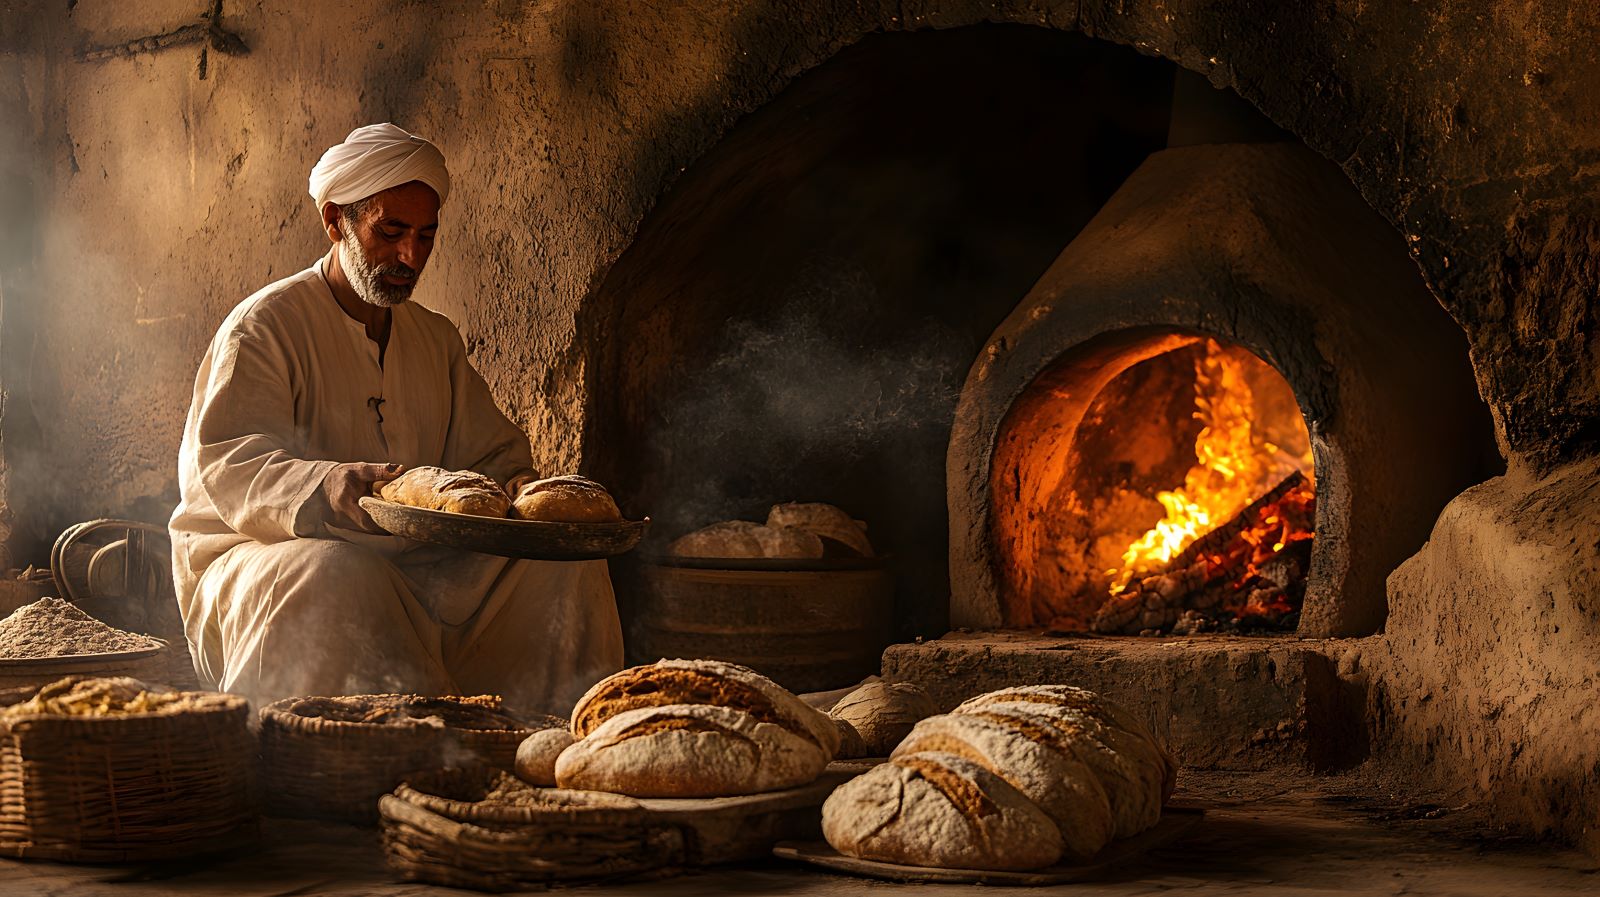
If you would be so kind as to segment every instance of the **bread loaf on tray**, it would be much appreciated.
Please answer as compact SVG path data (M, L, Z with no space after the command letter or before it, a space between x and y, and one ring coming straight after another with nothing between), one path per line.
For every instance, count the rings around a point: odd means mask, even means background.
M936 714L938 710L926 692L916 684L876 681L865 684L838 700L828 712L831 717L848 723L859 734L865 753L855 754L846 753L841 756L883 757L888 755L912 729L920 721Z
M1028 870L1050 865L1060 858L1063 843L1055 824L1029 798L979 764L946 752L905 753L838 787L823 804L823 832L829 843L842 853L859 858L899 864L985 870Z
M674 704L629 710L609 718L594 731L561 753L554 769L559 787L613 792L638 797L712 797L765 792L794 787L812 781L829 762L816 742L741 710L706 704Z
M909 758L939 757L946 768L963 769L957 762L977 767L1034 807L1050 821L1058 853L1082 860L1097 854L1111 839L1131 836L1156 824L1173 786L1176 764L1143 724L1124 709L1094 693L1061 684L1003 689L970 699L950 713L921 720L891 753L891 762L905 768ZM866 832L900 819L910 773L875 772L879 785L848 783L850 799L824 804L824 830L831 844L843 854L915 865L983 869L1037 868L1020 864L1037 860L1041 854L994 853L999 836L978 825L946 827L943 837L967 839L958 844L935 843L908 833L868 837ZM1003 791L985 785L981 790L995 800ZM874 810L868 797L884 802ZM844 818L849 812L869 821ZM974 773L967 779L986 782ZM900 786L886 784L893 776Z
M386 501L433 510L487 517L505 517L510 507L510 499L500 485L490 477L471 471L449 471L439 467L423 466L409 469L396 479L382 486L379 495Z
M512 516L518 519L554 522L581 523L610 523L621 522L623 518L612 496L595 481L577 475L564 475L535 481L520 487L512 505Z

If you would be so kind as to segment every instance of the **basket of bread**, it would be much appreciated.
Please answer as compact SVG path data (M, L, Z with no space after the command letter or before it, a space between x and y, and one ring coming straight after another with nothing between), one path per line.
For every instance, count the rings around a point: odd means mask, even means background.
M825 772L839 745L839 729L831 719L764 677L740 666L712 661L668 660L619 672L597 683L577 702L568 728L534 733L518 748L514 779L491 770L459 770L415 776L380 802L385 847L391 864L408 880L491 890L726 862L765 855L778 840L817 836L822 801L847 776Z
M86 862L121 862L176 858L236 846L254 838L256 827L251 781L254 744L248 729L248 705L242 697L205 692L183 692L125 677L91 678L71 676L39 688L12 689L0 701L0 843L0 854L13 857Z
M417 541L508 557L551 560L583 560L615 556L635 548L649 526L649 520L625 521L613 497L599 484L582 476L566 475L533 481L519 487L515 496L509 495L493 478L470 471L450 471L436 467L415 467L379 487L378 495L361 497L360 504L380 527L393 534Z
M951 881L1045 884L1076 879L1086 866L1105 862L1109 848L1129 845L1162 822L1164 805L1174 788L1176 767L1166 751L1131 713L1094 693L1063 684L1008 688L971 698L950 713L923 718L896 746L887 761L836 789L822 808L823 844L779 845L776 854L837 870L902 881Z
M510 769L519 744L536 730L565 727L565 720L541 715L530 717L507 712L498 696L426 697L411 695L358 695L354 696L285 698L261 709L259 738L269 814L369 823L376 819L377 801L411 772L450 766L480 764Z

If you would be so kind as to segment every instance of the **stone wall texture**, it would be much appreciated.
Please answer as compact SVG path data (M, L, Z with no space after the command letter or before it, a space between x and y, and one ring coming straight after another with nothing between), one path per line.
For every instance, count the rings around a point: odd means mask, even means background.
M866 33L1007 23L1075 31L1169 59L1237 92L1343 170L1369 204L1401 232L1434 294L1467 333L1478 380L1515 476L1545 476L1600 450L1600 341L1593 298L1600 279L1600 55L1600 5L1492 1L1254 0L706 0L435 3L412 0L326 4L223 0L220 24L245 40L246 56L186 46L81 62L73 52L171 31L212 6L202 0L8 0L0 5L0 193L8 202L0 221L0 367L9 501L42 539L69 522L109 514L161 517L175 500L175 454L195 364L226 310L263 284L306 267L323 249L304 182L312 160L356 124L389 119L440 139L459 185L444 213L444 232L419 298L455 318L498 399L532 435L537 460L552 468L579 465L597 429L587 412L607 332L582 328L598 286L664 191L747 113ZM1478 655L1469 648L1489 638L1480 606L1498 597L1450 588L1443 573L1407 568L1394 587L1438 619L1407 631L1439 640L1431 670L1397 666L1391 694L1440 693L1421 678L1470 674L1543 691L1575 685L1598 650L1570 628L1525 627L1524 648ZM1532 711L1507 696L1499 713L1433 715L1397 700L1397 713L1426 724L1396 726L1434 761L1485 770L1483 787L1520 788L1582 758L1548 748L1558 740L1594 739L1594 717ZM1533 795L1518 812L1546 830L1561 811ZM1549 492L1554 521L1593 492ZM1469 525L1473 498L1435 536ZM1576 592L1594 595L1593 569L1583 568ZM1595 607L1561 610L1593 627ZM1071 97L1040 97L1046 109L1070 104ZM1518 761L1490 762L1519 745Z

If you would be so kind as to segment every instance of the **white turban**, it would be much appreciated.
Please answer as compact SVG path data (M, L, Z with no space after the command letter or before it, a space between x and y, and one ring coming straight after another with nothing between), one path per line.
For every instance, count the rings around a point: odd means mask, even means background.
M309 179L309 191L319 211L329 202L343 205L361 200L387 189L413 181L419 181L434 189L442 206L449 191L449 178L443 154L430 142L388 122L358 128L350 133L344 142L328 149L313 169Z

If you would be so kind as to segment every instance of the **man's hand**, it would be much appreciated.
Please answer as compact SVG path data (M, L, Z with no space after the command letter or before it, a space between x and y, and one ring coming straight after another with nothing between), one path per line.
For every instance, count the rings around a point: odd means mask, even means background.
M385 533L358 504L359 497L373 495L373 484L383 483L396 479L405 469L403 464L348 463L332 467L323 479L321 489L331 511L329 523L370 533Z

